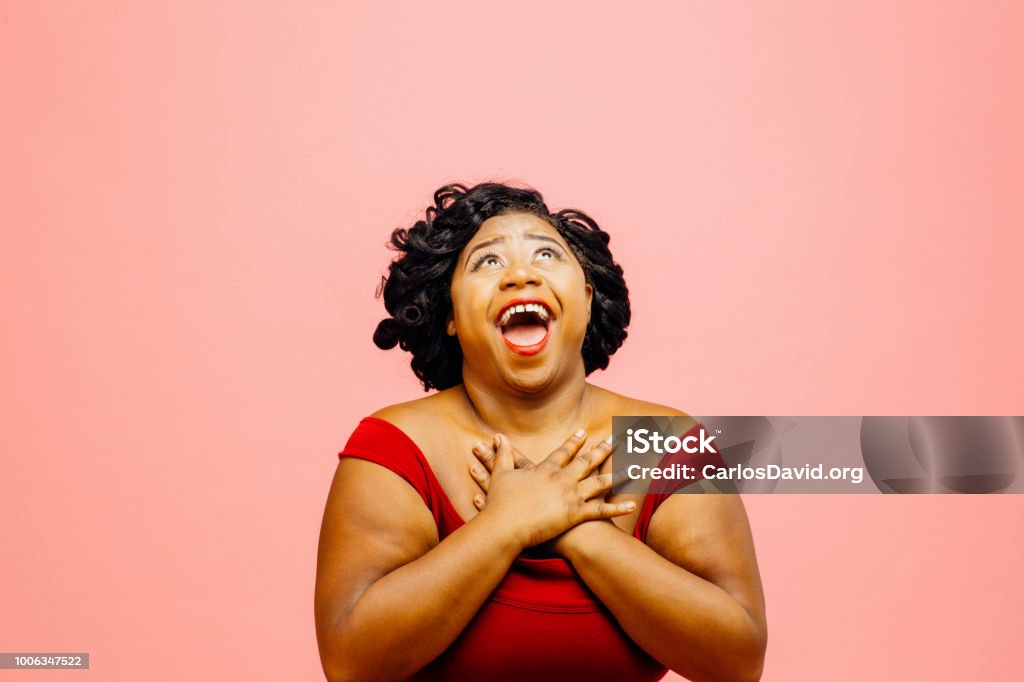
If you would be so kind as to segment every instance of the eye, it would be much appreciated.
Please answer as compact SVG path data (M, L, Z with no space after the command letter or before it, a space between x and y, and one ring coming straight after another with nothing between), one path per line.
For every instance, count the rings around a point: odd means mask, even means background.
M471 271L475 271L481 267L481 266L488 265L493 262L494 263L500 265L500 260L496 254L492 252L488 252L480 255L474 262Z
M537 258L545 260L561 260L562 258L561 253L556 249L549 247L545 247L537 250ZM547 258L541 258L545 255L550 256Z

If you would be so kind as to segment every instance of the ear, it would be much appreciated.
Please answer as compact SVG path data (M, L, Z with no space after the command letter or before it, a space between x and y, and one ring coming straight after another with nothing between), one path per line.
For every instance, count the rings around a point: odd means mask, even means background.
M591 315L591 309L593 297L593 288L591 284L587 283L585 287L587 298L587 323L589 324L590 319Z
M456 336L456 329L454 320L453 315L453 311L449 311L447 318L447 334L450 336Z

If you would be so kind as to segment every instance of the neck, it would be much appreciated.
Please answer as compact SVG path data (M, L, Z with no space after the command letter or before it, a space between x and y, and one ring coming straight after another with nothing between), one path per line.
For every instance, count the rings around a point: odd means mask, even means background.
M501 390L476 379L464 366L463 391L468 403L485 430L508 435L511 439L525 441L548 434L562 434L566 437L578 428L586 426L589 414L591 390L585 379L582 361L572 377L538 393L525 393L513 391L504 386Z

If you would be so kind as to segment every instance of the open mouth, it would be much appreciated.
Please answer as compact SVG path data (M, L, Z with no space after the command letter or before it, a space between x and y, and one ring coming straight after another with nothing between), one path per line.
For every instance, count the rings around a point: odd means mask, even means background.
M539 352L545 345L548 338L552 315L550 311L545 305L535 302L512 304L504 309L498 320L497 325L507 346L516 353L527 355Z

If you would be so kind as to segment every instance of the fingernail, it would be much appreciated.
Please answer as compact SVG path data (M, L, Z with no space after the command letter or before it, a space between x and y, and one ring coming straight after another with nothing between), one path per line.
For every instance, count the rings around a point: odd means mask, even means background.
M475 467L471 467L471 473L478 478L483 476L484 475L482 470L478 467L473 466Z
M494 437L494 441L495 447L500 447L501 445L501 438L502 438L500 434L496 434Z
M610 435L605 438L605 442L608 444L612 444L613 442L613 435Z
M474 451L478 451L482 452L486 449L484 444L482 441L478 441L474 444L473 449Z
M581 428L574 433L575 437L579 438L584 436L585 434L585 430Z
M631 511L635 510L636 506L635 502L629 501L631 502L626 502L624 506L626 510Z

